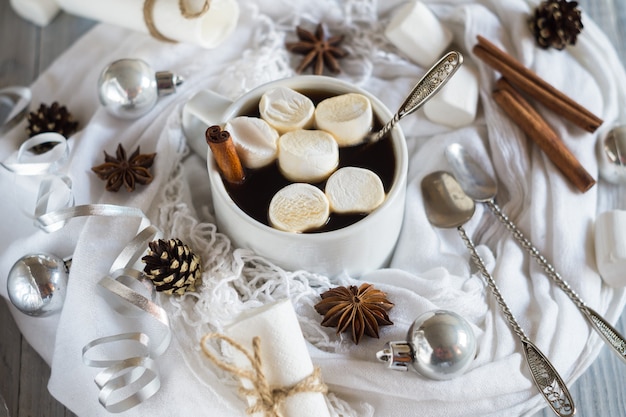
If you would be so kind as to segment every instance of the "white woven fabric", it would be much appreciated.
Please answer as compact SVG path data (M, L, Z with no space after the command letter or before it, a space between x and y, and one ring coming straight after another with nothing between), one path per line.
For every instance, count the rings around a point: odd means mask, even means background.
M502 113L489 96L497 75L472 57L471 49L478 34L487 37L608 122L594 135L571 126L543 108L538 108L594 178L599 176L594 151L597 139L618 116L618 100L626 96L621 82L626 75L603 33L588 18L577 45L562 52L537 49L524 21L534 4L523 0L499 0L426 2L454 34L454 46L466 55L466 64L479 68L481 103L476 124L455 131L428 122L420 112L401 122L411 151L405 223L390 268L370 273L360 278L387 292L395 305L390 315L395 324L381 329L381 339L364 339L358 346L320 325L321 318L313 309L320 292L337 285L358 284L356 277L329 278L302 271L284 271L244 249L235 248L214 226L206 169L201 158L187 153L180 125L180 106L201 88L210 88L232 99L265 82L291 75L298 59L284 50L284 41L295 38L294 27L299 24L311 28L321 20L332 34L346 34L344 45L351 55L342 61L342 77L374 93L393 111L425 70L401 56L381 35L398 1L352 0L340 1L240 0L241 18L234 35L213 51L185 44L167 44L108 25L98 25L55 62L33 85L34 103L60 101L81 121L82 130L69 140L72 152L69 170L78 204L103 202L135 206L146 211L165 236L183 239L202 257L205 270L200 291L183 296L158 299L170 315L175 338L169 350L158 359L163 383L159 394L123 415L200 415L243 416L245 405L236 395L232 379L215 370L200 354L199 340L207 331L220 331L238 313L288 296L293 301L314 365L321 367L335 416L528 416L545 405L533 386L517 341L479 275L470 267L468 254L456 231L433 228L426 220L419 185L422 178L433 170L448 169L442 152L449 143L460 141L478 158L490 158L499 182L498 203L540 249L585 301L614 323L626 304L624 291L606 287L596 273L591 228L597 212L618 206L613 188L601 182L584 195L575 190L536 146ZM26 253L38 250L74 257L66 303L62 315L44 319L15 315L23 334L53 367L49 387L54 396L80 416L103 416L109 414L97 404L96 371L81 364L80 348L92 339L132 328L135 324L119 317L96 295L95 286L129 238L128 222L116 219L73 220L61 231L48 235L34 229L15 205L5 204L1 210L3 239L0 243L0 276L3 282L13 262ZM478 205L476 214L466 226L522 327L570 385L588 368L603 345L568 298L556 288L485 207ZM460 378L444 382L426 380L415 373L392 373L374 359L387 340L403 340L412 321L420 314L437 307L458 312L472 324L478 339L478 355L470 370ZM112 60L124 57L143 58L157 70L170 69L187 79L175 95L162 98L149 114L135 121L116 121L98 105L95 87L100 70ZM89 170L102 159L102 150L112 153L119 142L130 148L140 145L143 152L158 151L154 183L131 194L105 192L103 184ZM0 156L7 157L20 141L17 128L0 142ZM8 196L14 179L6 172L0 172L0 190Z

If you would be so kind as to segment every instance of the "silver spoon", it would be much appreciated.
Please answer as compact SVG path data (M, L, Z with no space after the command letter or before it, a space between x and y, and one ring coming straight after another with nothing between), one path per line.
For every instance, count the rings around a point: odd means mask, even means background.
M528 338L510 310L499 290L494 279L488 271L473 242L464 230L463 225L473 216L475 209L475 202L466 195L461 187L451 174L443 171L438 171L425 176L421 183L421 187L427 218L435 227L446 228L456 228L471 254L472 260L481 273L500 307L508 323L523 345L523 352L534 383L554 413L559 416L573 416L575 412L575 406L568 389L560 376L551 363L545 356Z
M599 168L601 176L606 180L612 183L621 184L626 183L626 125L619 125L612 128L604 138L598 141L597 155L599 160Z
M456 143L448 146L445 153L450 164L454 175L465 193L476 202L482 202L486 204L500 222L504 224L518 242L537 262L547 274L572 301L597 332L601 335L604 340L618 355L626 363L626 339L599 314L587 306L584 302L570 286L558 273L555 269L540 253L536 248L501 210L494 200L497 193L497 183L469 154L461 145Z
M431 67L413 88L411 92L394 116L377 132L373 132L368 135L365 140L367 142L375 142L387 135L399 120L412 113L418 109L438 92L447 82L463 63L463 56L460 52L452 51L445 55Z

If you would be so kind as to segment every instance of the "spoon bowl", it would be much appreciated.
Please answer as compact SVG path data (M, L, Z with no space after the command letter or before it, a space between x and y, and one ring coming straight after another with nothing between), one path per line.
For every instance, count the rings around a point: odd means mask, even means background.
M460 226L467 222L473 216L475 209L475 202L465 194L459 184L452 175L444 171L437 171L425 176L421 183L421 188L427 217L430 223L437 227L444 228L455 228Z
M611 183L622 184L626 183L626 125L619 125L612 128L604 138L598 141L598 147L597 151L598 155L600 173L603 178Z
M467 196L477 202L486 202L494 199L497 193L497 184L494 178L490 176L468 152L463 146L457 143L453 143L446 148L445 153L447 159L450 164L454 176Z

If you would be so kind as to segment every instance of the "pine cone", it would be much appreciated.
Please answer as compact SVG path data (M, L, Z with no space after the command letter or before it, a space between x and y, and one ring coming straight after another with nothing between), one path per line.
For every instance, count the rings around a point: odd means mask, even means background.
M578 34L582 31L583 25L581 19L581 12L576 1L558 0L546 0L539 4L529 20L529 26L531 31L535 37L539 46L545 49L552 47L560 50L564 49L567 45L575 45Z
M72 117L65 106L61 106L58 102L54 102L49 107L42 103L36 112L30 112L27 118L28 121L27 132L30 137L46 132L56 132L67 138L76 132L78 124ZM54 146L50 143L43 143L30 149L33 152L38 154L43 153L49 150Z
M169 294L176 294L181 295L187 291L195 291L197 285L201 284L201 278L202 270L200 258L192 252L190 248L179 239L159 240L149 242L149 247L148 254L141 259L146 264L144 268L145 273L155 286L157 291Z

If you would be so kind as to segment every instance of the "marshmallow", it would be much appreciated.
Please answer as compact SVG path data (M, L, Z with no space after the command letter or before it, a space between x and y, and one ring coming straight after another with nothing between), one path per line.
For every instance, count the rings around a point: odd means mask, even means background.
M326 224L330 212L329 207L329 203L324 193L318 188L312 185L304 183L294 183L283 188L276 193L270 202L268 215L269 221L271 226L277 229L290 232L299 233L318 228Z
M400 8L395 12L384 33L388 40L409 58L422 67L430 67L442 56L444 51L450 44L452 40L452 34L438 19L426 5L418 1L411 1Z
M339 161L338 145L334 138L329 133L318 130L296 130L280 136L278 142L278 165L280 170L286 178L294 182L306 182L315 183L325 179L337 168Z
M436 95L424 104L424 113L428 119L436 123L455 128L471 124L475 120L478 98L478 78L476 72L465 66L461 66Z
M612 210L599 214L595 222L595 242L596 262L599 273L605 282L612 287L618 288L626 286L626 210Z
M371 129L373 118L371 103L368 98L361 94L353 93L349 93L332 97L319 102L315 111L315 120L316 126L320 129L328 132L333 136L340 146L351 146L361 143L366 134L368 134Z
M277 87L264 93L261 98L259 104L259 109L261 117L281 134L298 129L305 129L313 126L313 121L315 106L311 100L306 96L292 89L285 87Z
M355 167L345 167L338 170L330 176L326 184L325 193L330 203L331 211L338 213L369 213L378 207L385 200L385 192L381 179L374 172L367 169Z
M224 129L229 132L234 142L237 152L244 166L248 168L258 168L271 164L277 157L277 150L278 132L262 119L254 117L241 116L233 119L226 123Z
M60 11L60 6L58 5L56 0L11 0L10 3L16 13L17 14L24 19L42 27L47 26Z

